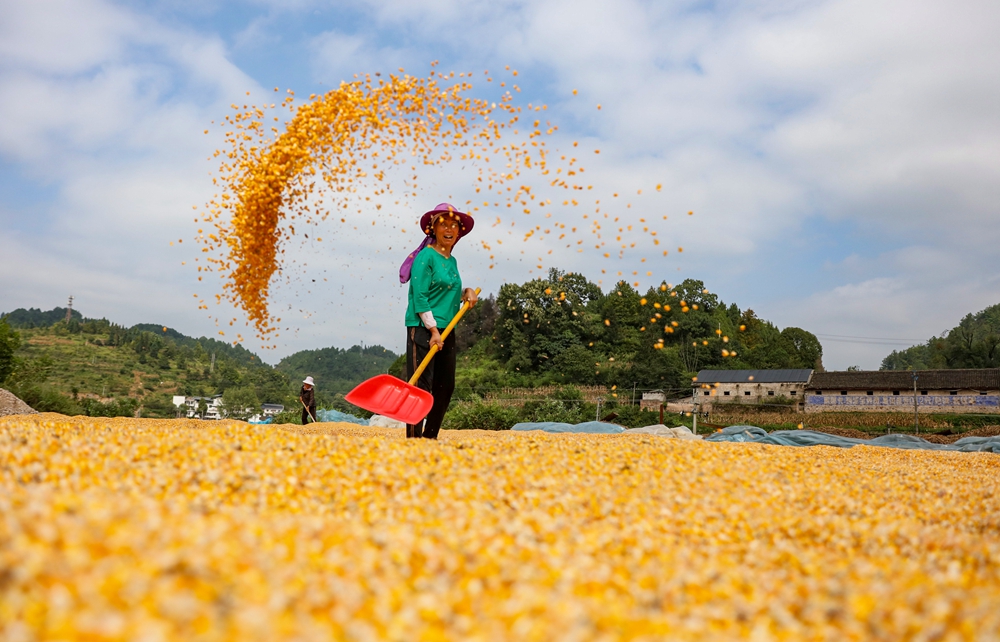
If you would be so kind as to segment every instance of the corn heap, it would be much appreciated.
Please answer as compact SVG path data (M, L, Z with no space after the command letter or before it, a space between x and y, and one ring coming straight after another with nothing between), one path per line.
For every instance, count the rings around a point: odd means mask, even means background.
M1000 458L992 454L921 452L858 446L849 450L693 442L645 436L445 432L440 441L404 440L394 431L329 423L300 430L224 422L73 418L46 414L0 419L0 638L7 640L332 640L702 640L706 639L803 640L999 639L1000 623Z

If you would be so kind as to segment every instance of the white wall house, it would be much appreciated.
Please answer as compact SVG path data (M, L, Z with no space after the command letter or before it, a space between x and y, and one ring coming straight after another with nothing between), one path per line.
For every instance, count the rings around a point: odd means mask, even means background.
M221 411L222 395L216 395L211 397L179 396L173 396L173 404L188 418L192 418L199 417L198 412L199 403L203 401L207 404L207 409L204 414L203 419L217 420L221 418Z
M216 395L211 397L181 396L173 396L173 403L184 416L188 418L198 417L208 420L217 420L222 418L222 395ZM260 423L282 412L285 407L281 404L263 403L261 407L261 411L250 418L249 422ZM198 408L203 400L207 407L203 417L198 416Z
M692 382L693 390L698 405L707 411L718 404L739 404L765 406L769 404L787 407L790 405L800 411L804 404L805 389L814 373L811 369L774 369L772 370L703 370L698 373L696 380Z
M651 390L653 391L643 392L640 403L640 409L657 410L666 402L666 396L664 390Z
M964 413L987 414L1000 413L1000 369L942 369L909 371L860 371L815 373L806 388L806 412L855 411L891 411L929 413Z
M261 423L283 412L284 406L280 404L263 403L261 406L261 412L249 418L249 423Z

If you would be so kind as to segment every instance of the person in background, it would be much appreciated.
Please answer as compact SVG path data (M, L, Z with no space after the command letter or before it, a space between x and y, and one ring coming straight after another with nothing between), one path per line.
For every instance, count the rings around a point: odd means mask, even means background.
M305 425L316 420L316 411L315 386L312 376L307 376L303 382L300 392L299 399L302 406L302 424Z
M436 439L454 389L457 351L454 333L442 340L440 333L458 312L463 302L468 301L470 308L476 304L477 296L472 288L463 289L456 260L451 253L456 242L472 230L474 223L473 218L447 203L442 203L422 216L420 226L426 236L420 246L407 257L400 269L400 283L409 283L408 302L405 319L407 333L406 348L406 377L410 378L434 344L440 349L416 383L418 387L431 393L434 405L423 422L406 426L407 437Z

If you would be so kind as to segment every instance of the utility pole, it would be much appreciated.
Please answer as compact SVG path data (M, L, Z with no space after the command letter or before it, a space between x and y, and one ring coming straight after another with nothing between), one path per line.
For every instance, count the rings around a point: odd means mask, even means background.
M210 372L210 373L214 373L214 367L216 356L215 352L213 351L211 355Z
M915 371L912 373L913 383L914 413L915 433L919 435L918 403L917 402L917 386L918 376Z
M698 435L697 426L697 417L698 413L697 408L697 388L694 388L692 393L693 419L693 434Z

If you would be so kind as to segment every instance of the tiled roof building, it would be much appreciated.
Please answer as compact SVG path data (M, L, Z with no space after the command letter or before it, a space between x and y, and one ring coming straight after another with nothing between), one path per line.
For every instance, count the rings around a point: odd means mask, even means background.
M716 404L751 404L760 406L779 405L784 408L788 408L790 403L795 409L801 409L804 389L814 371L808 369L757 369L753 370L701 370L693 383L695 396L701 406L708 408Z
M914 371L856 371L815 373L805 388L806 412L841 411L891 411L953 413L1000 413L1000 369L942 369Z
M1000 369L941 369L933 370L903 371L899 370L885 371L852 371L815 373L806 388L807 390L840 389L860 389L873 388L881 390L904 389L913 389L913 375L917 374L917 389L958 390L1000 390Z

